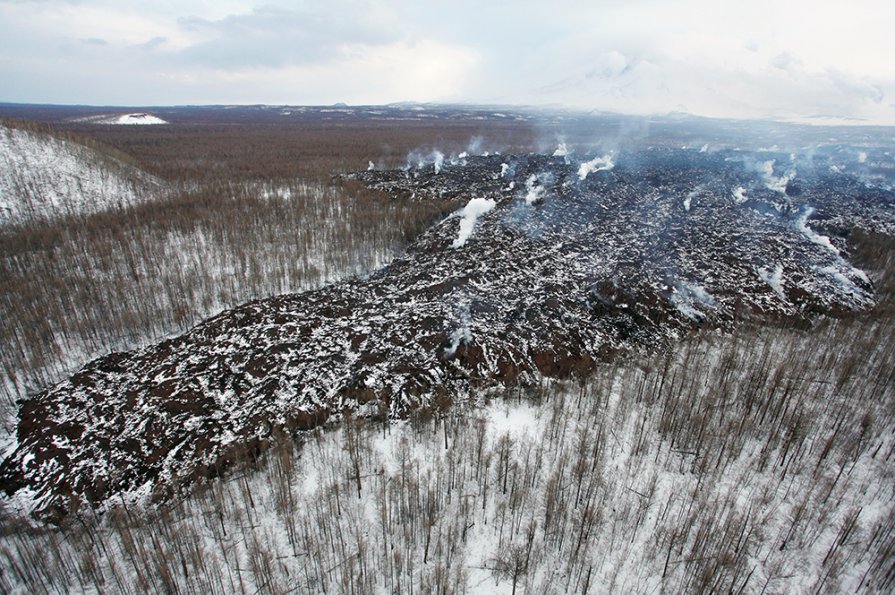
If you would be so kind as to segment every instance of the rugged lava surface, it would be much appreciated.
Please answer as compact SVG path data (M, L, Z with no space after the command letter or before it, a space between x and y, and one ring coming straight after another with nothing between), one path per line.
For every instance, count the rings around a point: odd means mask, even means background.
M115 353L87 364L79 373L22 404L16 445L0 467L2 488L38 516L56 521L84 502L100 508L118 494L140 492L163 494L177 485L213 473L244 452L262 447L279 431L310 428L343 411L394 417L468 398L477 387L579 373L616 353L658 346L702 324L727 325L745 317L788 317L801 319L865 309L874 303L872 283L848 262L845 237L852 226L893 233L893 192L866 184L853 175L816 167L797 175L793 164L777 167L772 157L659 149L617 155L593 162L588 173L570 156L486 156L398 171L356 173L351 176L404 199L435 200L447 197L473 200L490 208L469 225L462 210L431 227L401 258L366 279L355 279L311 292L252 302L209 320L177 338L133 353ZM457 239L464 224L471 233L464 244Z

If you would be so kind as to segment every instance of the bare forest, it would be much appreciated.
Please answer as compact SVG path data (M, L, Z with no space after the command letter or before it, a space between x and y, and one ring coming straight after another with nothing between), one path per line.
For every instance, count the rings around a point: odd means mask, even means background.
M239 471L197 487L190 497L153 511L122 506L101 518L80 518L60 530L30 531L13 519L5 521L3 588L26 585L34 591L230 593L513 592L888 592L894 587L893 552L895 548L893 374L892 245L867 240L864 247L886 292L874 316L827 321L814 328L743 328L732 334L702 333L668 352L607 365L581 381L485 394L478 405L390 424L347 418L337 427L283 438L278 448L259 459L247 459Z
M486 386L472 401L445 408L425 408L401 420L364 419L347 411L315 430L278 433L266 453L249 452L224 475L205 479L161 505L126 499L102 514L84 509L58 526L41 525L0 502L0 592L17 593L603 593L809 593L895 592L895 240L853 229L848 238L851 255L873 281L879 303L868 312L720 328L707 325L667 349L624 355L569 380ZM435 147L459 153L479 135L506 152L537 150L538 134L528 122L433 122L373 123L364 121L226 122L223 117L197 116L169 126L92 126L72 119L78 112L48 109L11 114L52 123L8 121L3 124L86 146L100 159L137 169L154 182L137 188L151 197L94 213L70 213L0 226L0 327L3 437L15 431L17 403L109 351L128 350L183 331L213 314L251 300L314 288L348 276L368 274L397 256L414 237L461 205L453 201L410 201L333 177L354 169L402 167L409 152Z
M86 146L103 166L137 166L159 183L140 191L151 194L134 205L118 206L95 214L64 213L51 221L36 218L0 229L0 302L3 314L1 321L3 433L13 430L15 401L61 379L87 361L111 351L130 349L184 330L215 313L253 299L314 288L342 277L371 272L392 258L410 238L457 205L401 201L332 179L337 172L365 168L369 159L388 159L388 166L400 166L410 150L436 140L463 148L479 129L468 125L445 130L426 125L393 130L359 125L342 129L322 124L292 127L202 123L158 131L111 126L57 125L18 120L7 125ZM524 138L526 130L508 130L505 135Z

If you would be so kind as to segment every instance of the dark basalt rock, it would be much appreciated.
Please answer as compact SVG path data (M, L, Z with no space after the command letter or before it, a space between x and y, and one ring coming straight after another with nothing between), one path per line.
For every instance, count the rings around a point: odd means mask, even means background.
M355 279L310 292L251 302L206 321L178 338L128 354L112 354L88 364L76 375L27 401L20 412L17 447L0 466L0 487L9 494L27 493L36 516L58 521L82 502L99 508L126 491L165 494L178 485L220 472L241 455L262 451L275 434L310 429L349 409L359 415L397 417L471 398L475 389L534 381L538 374L560 377L588 373L598 362L635 349L657 348L701 325L728 325L743 317L807 319L867 309L875 302L868 278L848 264L843 238L824 239L824 229L859 227L889 233L893 232L893 193L857 184L848 175L798 178L786 186L799 192L774 191L736 156L679 150L655 150L615 156L616 167L579 179L578 163L541 155L472 157L436 172L432 166L405 171L363 172L349 176L391 194L422 200L488 198L497 206L479 218L467 244L453 249L461 214L446 218L421 236L401 258L366 279ZM529 205L524 198L534 185L542 188L540 199ZM748 201L734 199L736 188L745 188Z

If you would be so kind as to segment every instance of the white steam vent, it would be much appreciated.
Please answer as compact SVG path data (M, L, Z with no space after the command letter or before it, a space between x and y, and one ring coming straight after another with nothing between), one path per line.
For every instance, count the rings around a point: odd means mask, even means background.
M472 341L471 324L471 317L468 301L460 305L458 314L459 326L453 332L450 337L451 341L450 345L444 350L445 357L450 358L454 356L461 342L468 344Z
M838 256L841 252L833 245L828 237L816 232L807 225L807 220L816 211L811 207L807 207L801 214L795 222L796 229L810 241L828 250Z
M764 182L767 188L773 191L785 194L787 185L795 178L796 173L794 169L790 169L782 176L778 177L774 175L774 170L775 160L769 160L758 165Z
M758 268L758 276L782 299L786 300L786 295L783 289L782 281L783 279L783 266L778 264L772 272L763 268Z
M465 245L467 241L473 232L478 218L492 210L496 205L495 201L491 199L479 198L474 198L465 206L461 214L458 236L452 244L452 248L459 248Z
M695 283L681 282L676 284L675 290L671 297L671 300L682 314L693 320L701 320L705 318L705 314L699 309L700 306L704 308L714 309L717 305L715 300L704 287Z
M607 171L612 169L614 165L612 154L608 154L601 157L596 157L589 161L580 164L578 171L579 180L585 180L589 174L598 171Z
M525 200L526 204L531 205L543 198L546 193L545 189L539 182L537 175L533 174L526 180L525 188L526 187L526 193Z
M569 150L564 142L560 142L557 147L553 154L554 157L564 157L569 155Z

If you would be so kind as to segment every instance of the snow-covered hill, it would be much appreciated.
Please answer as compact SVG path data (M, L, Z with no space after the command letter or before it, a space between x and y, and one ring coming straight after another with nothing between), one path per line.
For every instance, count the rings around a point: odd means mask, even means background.
M0 125L0 225L58 218L62 216L93 213L135 204L151 197L158 187L159 183L140 170L86 146L57 136L31 130Z
M151 113L143 112L136 113L114 114L102 114L76 118L74 121L96 124L111 125L161 125L168 124L167 121Z
M97 506L125 491L160 490L215 472L243 453L265 448L277 431L311 428L348 409L362 415L399 417L473 398L485 387L536 381L539 375L565 377L591 371L598 361L664 346L701 326L729 327L744 319L798 320L867 310L876 302L871 280L849 261L846 238L850 225L891 234L895 220L895 192L863 184L852 175L820 169L797 171L794 165L763 155L760 168L745 154L656 149L629 153L581 157L535 155L470 157L397 171L356 173L353 177L388 192L422 200L465 198L467 205L426 232L405 255L367 279L352 280L307 293L252 302L211 319L178 338L132 353L115 353L86 365L78 374L23 404L16 447L0 468L3 490L27 494L38 514L58 519L84 498Z

